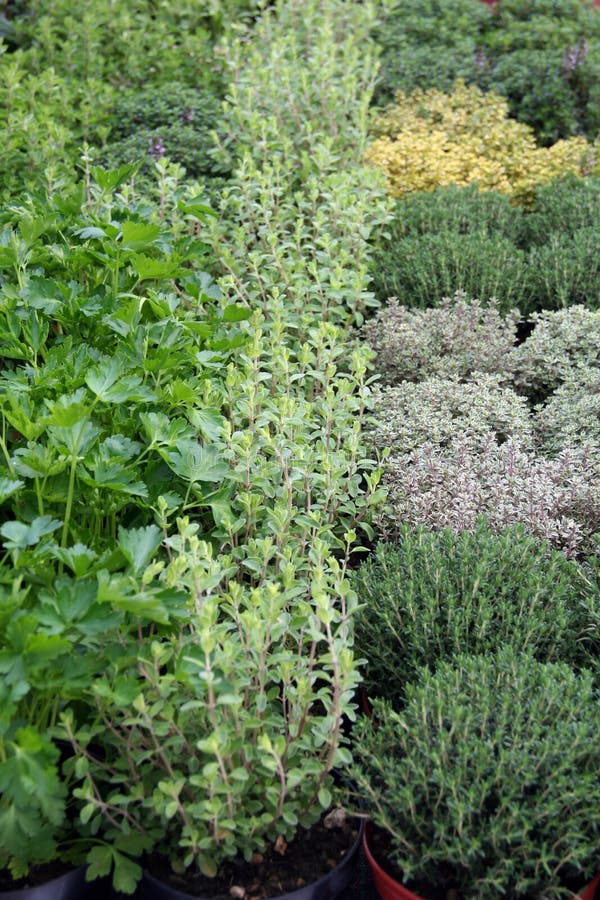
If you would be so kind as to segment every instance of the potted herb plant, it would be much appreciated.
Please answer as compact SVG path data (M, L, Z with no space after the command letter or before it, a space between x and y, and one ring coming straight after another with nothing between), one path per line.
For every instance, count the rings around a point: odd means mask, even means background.
M355 621L355 639L358 656L366 658L365 682L371 695L387 698L396 709L401 704L405 687L413 681L422 665L431 668L461 652L477 655L493 653L508 643L531 652L540 661L564 661L576 668L590 666L600 653L600 592L590 568L531 536L521 525L510 526L496 535L483 516L473 532L444 529L434 533L423 527L401 526L396 542L378 544L373 554L352 574L352 582L361 602Z
M71 881L77 897L84 869L72 875L61 874L81 861L90 845L79 839L68 746L57 742L58 717L76 706L78 722L93 721L96 707L85 699L102 665L100 649L112 629L147 628L168 622L177 608L172 590L144 572L162 541L163 531L154 523L159 494L165 508L194 507L198 497L197 482L213 484L230 472L200 435L211 435L222 421L215 410L200 410L194 428L177 413L208 368L196 358L204 350L212 361L225 362L240 335L231 335L232 322L248 317L244 310L217 311L209 276L198 268L202 247L189 233L207 208L180 202L184 219L176 229L155 222L157 210L144 203L135 212L113 193L135 166L111 172L95 169L95 182L88 180L89 202L82 210L80 189L55 199L47 196L24 198L4 216L0 324L3 364L0 374L0 549L0 888L10 897L24 889L66 900ZM186 303L171 288L177 276L187 289ZM102 255L93 247L105 240ZM22 264L35 255L36 266ZM159 383L169 373L164 392ZM221 343L213 353L212 339Z
M561 897L592 897L600 864L600 834L598 824L600 797L600 746L597 739L600 722L600 707L591 672L583 670L577 675L565 664L540 662L509 647L487 657L459 655L452 661L441 663L434 674L425 669L407 689L404 709L395 712L386 701L374 701L374 720L365 721L357 735L351 776L382 841L367 844L368 855L379 863L373 870L382 897L424 898L431 900L448 896L486 900L501 896L550 900Z
M34 594L24 578L24 572L5 564L0 567L0 577L5 582L0 587L0 755L0 896L5 900L79 900L85 880L85 868L77 858L78 835L73 827L74 805L70 797L69 778L64 776L62 766L68 748L56 740L54 729L60 712L80 694L81 685L93 667L92 657L79 657L76 650L81 630L78 618L90 613L93 603L86 603L86 585L75 585L67 577L61 578L60 591ZM96 607L96 616L91 612L84 627L98 634L111 614ZM41 563L42 551L31 545L26 555L32 576L36 573L36 549L39 554L37 568L48 567L48 559ZM86 896L94 897L95 886L86 885Z
M315 825L332 804L331 769L350 760L342 732L342 718L352 714L352 700L359 672L348 644L349 619L357 600L347 591L345 611L337 607L335 590L268 577L255 588L234 580L237 568L226 554L214 555L210 545L198 539L199 524L180 519L180 533L168 539L172 559L161 577L187 587L188 621L147 634L121 628L105 651L105 672L94 681L89 694L98 708L95 723L78 723L74 715L64 716L62 725L74 749L73 775L81 784L73 791L81 804L81 831L98 839L88 856L91 873L104 876L113 868L116 886L130 893L146 867L139 896L228 896L233 886L242 898L255 879L265 855L271 853L287 867L287 847L305 829ZM299 893L299 897L335 896L349 881L352 866L348 863L336 875L336 894L328 884L325 893ZM273 897L299 888L272 881ZM347 831L343 849L350 850L354 837ZM154 879L170 881L161 895ZM317 538L312 554L327 553ZM325 854L328 859L337 852L331 847ZM325 843L327 831L322 831L318 840ZM262 884L271 877L261 873Z

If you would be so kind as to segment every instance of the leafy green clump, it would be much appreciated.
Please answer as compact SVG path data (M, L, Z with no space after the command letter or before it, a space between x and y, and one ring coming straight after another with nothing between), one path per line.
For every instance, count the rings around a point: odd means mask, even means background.
M575 675L567 664L542 663L509 647L489 656L459 655L440 665L434 674L422 670L417 680L406 689L406 707L399 713L383 702L375 702L375 719L365 724L357 737L352 777L375 823L390 833L394 860L401 869L409 889L417 878L444 891L457 888L462 896L493 900L499 896L555 898L573 896L566 885L583 888L597 872L597 809L600 802L600 748L596 738L600 724L600 709L589 671Z
M244 309L222 311L218 306L220 293L200 264L207 258L207 245L194 234L207 208L180 199L180 225L168 228L150 205L130 205L112 196L116 181L126 179L132 167L114 173L95 172L100 184L89 187L97 200L79 210L76 199L26 203L14 208L2 231L0 336L6 363L0 378L4 490L1 534L12 539L11 552L28 556L35 541L16 532L16 524L30 527L39 517L60 521L59 548L80 544L101 555L116 538L118 525L135 528L153 521L159 495L166 496L171 512L202 502L230 472L213 445L224 422L221 412L223 394L212 380L212 365L226 366L244 339L233 322L250 316ZM46 543L45 552L49 559L59 551Z
M377 102L381 104L392 101L398 88L409 92L415 88L436 86L442 90L449 90L458 78L473 79L477 64L481 37L488 25L490 11L485 5L471 0L437 0L433 3L426 0L403 0L391 4L387 15L376 31L375 37L382 50L380 79L376 95Z
M598 50L600 46L600 24L592 3L574 0L539 0L535 3L526 3L521 0L503 1L490 19L484 37L486 57L477 77L482 87L497 91L508 98L513 116L534 127L539 139L547 145L573 134L585 134L592 138L596 137L600 123L597 104L600 88L600 69L598 65Z
M100 833L109 842L93 849L89 858L99 874L106 874L114 861L149 849L169 859L176 868L197 868L210 877L224 861L260 853L280 834L290 841L299 826L313 823L332 802L330 768L350 761L340 733L342 715L351 712L349 705L359 675L349 643L347 615L352 615L357 600L347 592L345 612L333 598L343 582L325 578L316 611L305 583L288 572L287 585L278 584L274 572L254 589L235 581L236 565L230 555L212 553L193 524L187 521L169 543L177 555L166 571L188 595L193 614L172 634L150 640L130 634L126 652L118 652L120 634L108 650L107 668L90 687L97 710L96 720L77 729L71 715L62 720L79 759L73 769L84 835ZM315 564L328 566L325 546L317 538L312 547Z
M600 650L600 597L584 568L536 540L519 525L493 534L483 518L472 533L458 534L448 529L432 533L423 528L402 527L394 544L379 544L374 555L355 572L352 583L362 605L356 620L356 651L368 660L366 678L372 694L387 698L397 707L422 665L434 672L438 665L461 653L492 654L507 644L530 652L541 661L564 661L576 666L586 663Z
M66 820L66 787L59 774L58 762L59 752L50 739L27 725L6 729L6 722L12 707L7 703L6 690L1 690L0 695L3 706L3 715L0 724L0 746L3 751L0 769L0 868L9 861L12 876L16 878L26 875L29 865L47 862L55 857L62 828ZM7 653L3 648L2 655L5 664ZM40 646L40 656L44 652Z
M374 286L379 300L394 297L409 307L432 306L458 289L484 298L497 297L504 311L516 305L525 313L583 303L593 309L600 303L598 291L598 220L599 206L598 179L573 177L558 179L536 190L532 207L526 211L512 207L507 198L493 191L481 191L473 187L449 187L412 194L396 205L394 217L375 251L372 266Z
M530 298L525 291L526 261L524 254L511 240L495 234L465 233L448 231L406 237L396 241L379 259L380 265L374 265L376 291L379 298L395 297L403 304L419 308L437 305L441 299L459 290L471 296L498 299L501 311L507 313L518 304L526 313Z
M193 179L205 176L219 176L223 178L230 172L211 157L215 142L211 132L217 129L222 111L219 97L212 92L191 88L180 82L167 83L119 93L110 112L112 126L111 135L101 154L111 167L142 160L140 173L146 175L153 173L153 161L163 156L184 167L188 178Z
M600 89L600 69L598 65L598 49L600 45L600 26L591 2L578 0L538 0L534 3L512 0L491 7L473 0L427 3L422 0L403 0L392 5L377 34L382 50L382 67L377 99L382 104L392 101L398 88L408 93L417 88L436 88L447 92L457 78L507 97L512 116L532 127L544 146L574 134L585 134L594 140L599 129L598 100Z
M35 178L57 188L74 181L84 142L97 148L97 161L110 167L149 156L150 138L161 137L153 133L138 135L138 140L120 134L123 145L100 153L114 126L125 123L133 92L140 92L146 107L153 107L152 94L162 95L164 105L174 82L179 83L178 94L186 91L204 98L203 108L217 106L224 93L226 79L219 56L214 52L214 41L237 12L245 18L254 16L257 6L252 0L229 3L226 10L220 2L208 4L194 0L174 6L139 0L134 4L120 0L99 0L74 13L72 3L41 0L12 21L12 40L19 46L15 52L0 55L0 122L4 137L0 153L0 195L10 198L31 187ZM190 170L206 157L208 128L214 125L212 113L210 126L183 122L161 122L161 131L170 123L169 150L173 160L187 162ZM125 119L117 119L123 96ZM185 155L185 144L200 144L195 152L189 147Z
M540 246L547 243L549 235L558 234L571 238L582 229L597 227L600 216L600 179L596 177L577 178L570 176L539 187L535 193L532 206L522 221L523 241L527 246Z
M182 3L156 6L152 0L98 0L76 11L68 0L40 0L28 8L25 15L15 21L16 40L31 72L38 74L50 68L69 77L75 86L87 88L94 82L103 81L117 88L142 87L152 81L155 85L177 79L196 87L219 81L218 65L213 52L214 39L222 34L223 26L240 14L244 17L259 5L252 0L228 0L227 12L220 0L208 4L200 0L186 0Z

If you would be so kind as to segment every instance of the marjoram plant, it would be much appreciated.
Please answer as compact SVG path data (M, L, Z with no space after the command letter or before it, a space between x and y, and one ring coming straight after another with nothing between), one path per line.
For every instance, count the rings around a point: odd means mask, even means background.
M105 839L88 856L93 874L106 874L114 864L121 888L131 893L141 870L129 857L148 850L161 855L178 871L198 868L210 878L227 859L250 858L281 835L290 841L299 826L312 824L332 803L330 770L351 760L341 732L343 716L353 717L352 700L359 674L348 639L356 598L325 544L316 538L311 547L312 573L299 581L289 561L254 588L237 578L238 564L230 554L215 555L189 520L179 520L179 533L166 540L172 558L162 575L164 582L185 593L190 621L149 634L117 631L104 647L105 670L90 686L97 710L95 721L77 727L72 715L63 715L63 726L77 754L74 775L82 784L73 791L81 804L82 831Z

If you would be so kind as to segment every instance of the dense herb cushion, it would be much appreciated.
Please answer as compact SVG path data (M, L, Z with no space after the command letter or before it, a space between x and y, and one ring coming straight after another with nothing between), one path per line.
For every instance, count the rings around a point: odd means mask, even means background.
M407 690L406 709L396 713L386 702L375 703L375 719L364 724L356 739L353 777L358 792L376 823L390 832L394 860L400 867L410 888L412 879L420 878L443 892L457 888L461 896L495 900L499 897L554 898L571 896L564 884L582 889L598 871L598 810L600 803L600 742L600 707L589 671L575 675L566 664L542 663L509 647L491 656L460 655L441 665L433 675L425 669Z
M122 93L117 97L111 113L113 125L110 139L102 153L111 167L143 159L142 173L151 172L153 160L165 156L184 167L189 178L204 176L222 176L228 174L228 169L214 159L211 152L216 144L212 134L218 127L221 114L221 100L215 92L191 88L180 82L168 82Z
M507 644L531 651L538 659L579 665L600 651L600 593L588 583L588 575L580 565L528 535L522 527L512 527L494 535L483 518L473 533L458 534L448 529L432 533L423 528L402 527L395 543L378 545L374 554L354 574L352 582L362 604L355 629L358 652L367 659L366 677L371 693L399 704L421 665L434 671L440 663L459 653L490 654Z
M498 299L502 312L509 312L515 305L524 308L529 304L525 288L527 270L525 255L512 241L499 235L448 231L400 239L391 245L385 254L380 254L378 266L374 270L374 287L379 298L395 297L402 303L411 307L424 307L438 304L442 299L460 290L470 296Z
M484 304L477 299L469 299L464 292L457 292L454 296L444 297L437 306L424 309L413 309L401 305L393 298L365 323L362 334L376 353L375 367L385 384L398 384L404 380L417 381L429 376L469 378L476 372L496 374L508 380L510 376L516 331L520 318L519 309L513 309L501 315L497 301L491 300Z

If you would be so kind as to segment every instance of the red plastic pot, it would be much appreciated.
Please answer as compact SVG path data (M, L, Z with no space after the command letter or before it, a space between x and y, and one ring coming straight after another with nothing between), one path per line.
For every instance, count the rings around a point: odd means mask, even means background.
M600 875L598 875L590 885L582 892L581 896L582 900L594 900L596 894L600 888ZM600 0L596 0L596 6L600 1Z
M382 900L423 900L423 898L404 887L383 870L372 855L368 840L372 827L366 826L363 836L363 849L370 866L374 882ZM600 874L594 880L580 895L581 900L594 900L597 891L600 887Z
M368 841L369 836L372 830L371 826L367 825L363 834L363 849L370 866L374 882L377 890L383 900L423 900L418 896L403 886L384 871L379 865L373 856Z

